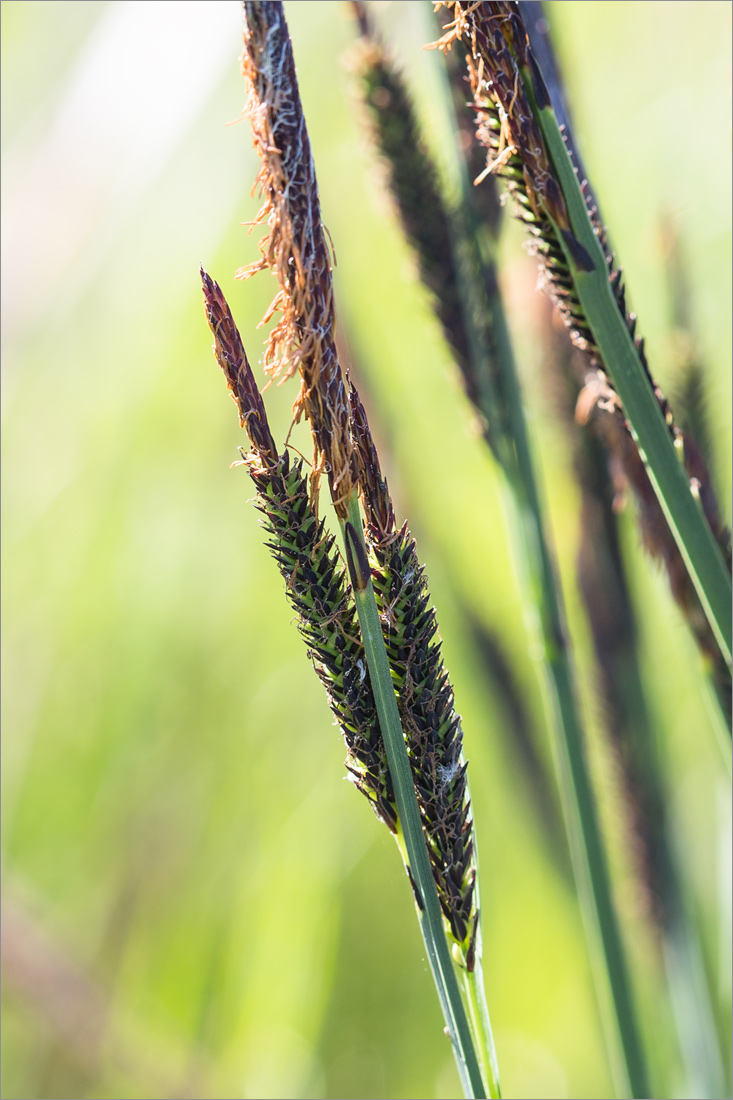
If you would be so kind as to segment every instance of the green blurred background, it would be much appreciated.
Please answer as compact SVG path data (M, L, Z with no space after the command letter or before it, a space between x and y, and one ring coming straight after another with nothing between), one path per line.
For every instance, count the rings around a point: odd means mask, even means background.
M276 287L268 274L243 286L232 273L258 256L251 188L257 166L242 108L240 5L232 2L7 2L2 3L3 299L3 607L4 1097L457 1097L460 1091L401 864L390 838L344 778L344 750L263 543L245 471L229 468L243 437L211 353L198 279L200 261L223 286L255 363L263 345L257 324ZM344 56L354 40L348 7L332 2L286 3L326 220L335 243L337 304L355 373L366 396L400 515L408 516L428 572L465 730L481 856L486 983L504 1090L509 1098L613 1095L581 924L564 850L539 816L512 746L512 727L464 625L467 605L502 642L548 762L537 655L525 623L503 512L501 479L482 444L380 183ZM675 225L689 276L692 312L708 370L718 489L730 493L730 3L551 3L548 11L568 83L579 143L625 271L651 363L665 389L674 388L669 298L660 225ZM727 1036L730 1005L730 801L695 649L658 571L641 553L631 515L622 519L638 607L651 708L663 748L680 852ZM660 976L641 916L623 830L613 830L613 775L602 747L587 628L574 576L578 502L568 442L548 403L536 335L535 268L514 225L506 233L503 272L568 605L592 754L612 831L612 855L647 1034L667 1095L683 1095ZM433 35L429 3L374 4L399 53L436 147L441 139L438 56L419 49ZM296 389L293 383L266 393L276 438L285 439Z

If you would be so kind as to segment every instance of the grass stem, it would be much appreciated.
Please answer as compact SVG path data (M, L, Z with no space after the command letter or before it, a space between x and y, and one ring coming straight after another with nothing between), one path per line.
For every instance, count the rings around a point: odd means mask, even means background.
M554 753L576 880L589 941L614 1074L620 1095L649 1096L643 1050L635 1015L625 954L613 903L610 881L591 783L583 751L582 725L577 705L560 588L553 564L544 518L544 511L534 466L512 344L495 278L483 277L484 316L490 318L495 356L490 365L486 360L475 359L477 406L489 426L502 425L502 437L490 440L502 466L509 492L506 510L514 536L529 609L537 609L547 688L551 707ZM481 255L477 234L473 234L471 267L486 272L488 259ZM465 225L470 225L472 204L466 173L461 173ZM478 348L487 342L478 333L471 346ZM501 408L492 407L495 393L501 397ZM598 957L604 958L605 972L594 963ZM470 329L476 323L467 312L466 322Z
M372 687L379 717L403 835L409 873L412 881L422 934L465 1094L469 1097L495 1098L501 1096L491 1042L491 1053L481 1052L480 1037L488 1046L490 1039L487 1017L472 1015L473 1023L482 1022L479 1035L472 1034L447 942L439 903L423 833L410 763L406 747L376 602L370 576L357 497L353 493L348 502L347 516L340 521ZM485 1081L481 1062L488 1073Z
M625 954L613 903L609 874L590 777L584 755L582 726L578 709L559 586L552 561L528 437L516 370L509 358L504 360L503 380L514 447L514 462L506 472L511 492L518 554L533 607L537 608L544 655L544 665L553 714L555 758L576 880L593 961L604 958L606 977L596 969L596 983L607 1035L617 1034L618 1041L609 1044L620 1095L649 1096L643 1051L634 1009ZM612 1052L620 1047L619 1057Z

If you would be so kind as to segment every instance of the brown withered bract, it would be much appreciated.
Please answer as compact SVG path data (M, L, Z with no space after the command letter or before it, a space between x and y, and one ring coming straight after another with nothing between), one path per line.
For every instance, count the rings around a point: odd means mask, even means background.
M367 555L361 540L351 522L347 521L344 530L345 546L349 573L353 587L356 592L366 592L369 583L370 573Z
M215 355L227 381L228 388L238 408L240 426L245 428L258 455L266 461L277 461L278 451L270 430L262 398L256 383L238 330L220 287L201 267L201 275L208 322L215 339Z
M335 344L335 320L331 272L332 256L321 215L315 168L299 95L292 48L281 3L270 0L245 0L243 71L249 87L248 112L255 146L261 161L256 183L264 200L255 222L266 222L269 230L260 243L261 259L238 273L244 279L267 267L273 270L280 288L266 314L265 323L279 310L282 316L270 334L265 353L265 365L273 377L285 378L300 370L302 385L295 407L296 418L304 413L311 423L314 442L314 477L326 471L337 513L344 517L355 482L353 454L348 429L348 402Z

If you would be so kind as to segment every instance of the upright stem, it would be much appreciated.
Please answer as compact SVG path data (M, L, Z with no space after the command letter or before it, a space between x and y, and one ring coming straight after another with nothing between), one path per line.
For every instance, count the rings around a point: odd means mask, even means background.
M477 1054L480 1038L491 1034L487 1016L484 1022L483 1036L473 1036L459 988L444 929L442 916L421 824L414 784L369 570L357 497L353 493L349 500L348 515L341 523L368 667L392 780L422 934L466 1097L497 1098L501 1096L492 1044L489 1056ZM481 1062L488 1071L486 1081L482 1073Z
M495 1084L496 1092L489 1094L500 1096L496 1055L486 1000L480 950L477 946L475 968L471 971L461 970L460 975L464 996L464 1000L467 1004L472 1031L477 1040L479 1056L485 1079Z
M595 964L599 948L604 960L608 983L599 972L595 976L607 1029L617 1034L621 1050L614 1067L620 1095L649 1096L643 1052L634 1009L625 954L614 907L606 858L590 778L584 754L582 729L573 683L573 675L558 581L553 568L532 461L516 371L506 369L505 377L515 458L514 468L507 471L514 498L524 562L539 615L544 651L544 665L554 712L554 747L575 875L588 937L593 947L591 958Z
M512 499L511 516L520 561L532 608L537 609L544 652L543 664L552 708L553 747L574 867L608 1045L619 1095L649 1096L643 1050L636 1021L624 949L614 909L609 876L591 782L584 757L582 728L575 693L559 581L555 574L543 516L543 508L534 469L516 366L500 296L494 278L484 278L485 314L490 320L498 374L494 379L483 355L476 356L478 405L488 424L487 439L497 456L505 474ZM473 251L472 269L486 272L487 264L478 245L479 227L470 225L470 215L465 215L469 249ZM465 209L471 211L470 185L462 172L461 185ZM485 343L479 333L471 340L474 350ZM467 311L467 326L474 328L473 311ZM599 957L603 957L606 975L596 964ZM503 436L490 438L489 433L498 429ZM501 407L497 410L491 403L497 399ZM466 300L476 295L475 286Z

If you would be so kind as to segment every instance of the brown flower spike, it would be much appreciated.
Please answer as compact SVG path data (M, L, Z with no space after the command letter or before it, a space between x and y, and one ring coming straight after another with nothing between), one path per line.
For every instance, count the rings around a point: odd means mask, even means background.
M246 429L255 451L265 462L276 463L278 459L278 451L270 430L262 398L254 379L241 337L220 287L201 266L200 270L204 292L204 299L208 322L215 339L214 351L217 361L225 376L230 393L238 409L240 426Z
M437 625L413 539L405 525L399 531L364 412L354 388L350 390L351 414L336 350L330 251L321 218L313 159L299 96L291 45L280 2L244 2L246 25L243 67L250 89L248 109L260 165L257 181L265 200L257 220L267 222L269 231L260 243L262 259L240 273L243 278L268 267L274 271L280 288L264 320L280 309L282 316L270 336L264 358L271 376L287 377L298 369L303 380L295 415L304 412L312 424L317 474L327 471L337 514L345 520L352 495L360 488L367 517L367 555L350 522L345 523L345 543L356 590L373 581L429 853L442 913L470 971L475 967L478 920L474 834L463 759L461 721L454 708L452 689L442 662ZM379 814L395 831L397 818L389 772L383 767L383 745L372 716L373 697L363 657L363 646L351 623L338 630L348 649L319 636L319 617L329 622L333 581L319 583L316 602L308 585L316 582L318 546L303 541L296 531L307 511L290 503L300 494L286 485L290 498L274 508L260 477L263 506L273 538L271 546L288 581L289 597L308 624L303 632L312 647L351 752L350 771ZM239 384L223 346L223 367L235 395ZM217 347L230 329L219 321Z
M255 186L265 198L255 223L266 222L269 230L260 243L262 259L236 273L242 279L268 267L274 271L280 288L262 322L266 322L279 310L282 316L268 338L264 365L273 377L287 378L299 369L303 383L294 407L296 419L304 412L311 423L314 440L314 479L326 471L337 513L343 518L356 481L353 451L348 428L348 403L335 343L335 322L331 273L332 255L321 216L315 170L298 88L291 43L281 3L270 0L245 0L243 72L249 86L248 112L255 146L261 162Z
M451 0L443 5L451 11L454 19L437 45L444 50L450 48L454 41L461 39L470 44L469 70L473 87L481 87L485 80L490 80L493 98L497 104L501 120L501 143L494 162L487 165L486 171L497 171L516 151L521 150L524 182L531 210L536 216L545 211L557 226L571 248L579 248L572 235L564 198L557 182L538 126L519 77L518 68L533 65L523 25L512 5L502 2L467 3L460 0Z

